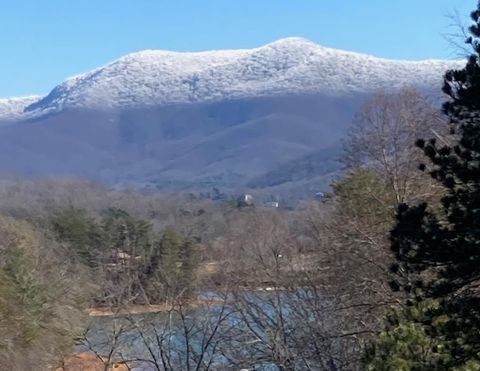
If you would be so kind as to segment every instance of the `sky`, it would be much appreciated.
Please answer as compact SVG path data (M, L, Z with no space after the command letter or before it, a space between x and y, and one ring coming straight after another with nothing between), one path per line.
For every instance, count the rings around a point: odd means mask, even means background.
M372 54L380 57L411 60L450 58L456 57L456 49L445 39L445 35L454 31L449 15L457 11L466 23L469 12L476 6L476 0L92 0L0 0L0 97L6 97L48 93L54 86L70 76L85 72L108 63L128 53L146 49L160 49L191 51L257 47L284 37L297 36L304 37L325 46Z

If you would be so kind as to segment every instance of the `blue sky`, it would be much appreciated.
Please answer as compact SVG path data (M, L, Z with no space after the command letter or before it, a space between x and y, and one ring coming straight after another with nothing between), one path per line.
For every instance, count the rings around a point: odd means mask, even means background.
M228 48L255 47L287 36L302 36L326 46L368 53L381 57L405 59L452 58L455 51L442 35L449 32L450 20L445 16L456 9L465 17L475 6L475 0L3 0L0 9L0 97L46 93L65 78L105 64L127 53L144 49L166 49L183 51Z

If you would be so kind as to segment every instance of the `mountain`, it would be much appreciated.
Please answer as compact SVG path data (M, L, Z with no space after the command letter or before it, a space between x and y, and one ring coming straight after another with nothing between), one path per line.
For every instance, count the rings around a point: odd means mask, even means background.
M226 100L294 94L313 94L320 93L332 96L376 91L381 88L397 87L408 83L428 87L437 85L440 77L452 62L430 60L420 62L394 61L371 57L367 55L326 48L302 38L288 38L252 50L235 50L183 53L155 50L148 50L130 54L112 63L85 74L70 78L56 87L45 98L33 97L0 102L0 119L18 118L18 110L22 104L28 116L62 111L66 109L86 109L103 110L139 108L174 104L216 102Z
M319 153L333 154L354 113L368 95L380 89L395 89L405 85L415 86L425 92L438 95L443 73L459 62L433 60L416 62L387 60L362 54L326 48L301 38L288 38L251 50L232 50L189 53L149 50L130 54L96 70L68 79L57 86L46 96L5 99L0 99L0 171L36 175L62 175L91 177L108 183L146 185L169 189L205 189L214 186L237 190L253 187L266 188L281 185L267 179L272 176L287 183L303 172L294 173L296 162ZM333 171L331 158L324 159L330 166L314 166L322 180ZM311 186L323 188L325 184Z

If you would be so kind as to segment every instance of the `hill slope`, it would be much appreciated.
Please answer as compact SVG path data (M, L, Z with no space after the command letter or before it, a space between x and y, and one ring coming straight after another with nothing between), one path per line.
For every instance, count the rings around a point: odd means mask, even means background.
M333 153L356 111L366 96L381 88L395 89L408 84L427 92L439 92L443 72L458 62L436 61L392 61L361 54L325 48L304 39L292 38L278 41L256 49L186 53L151 50L130 54L94 71L68 79L53 89L47 96L0 100L0 171L37 175L62 175L85 176L112 183L152 184L161 188L178 189L201 189L217 186L238 190L250 187L266 187L279 181L270 181L269 177L289 182L303 173L281 174L295 169L295 161L316 153ZM332 171L332 166L314 166L319 171ZM334 158L324 160L331 164Z

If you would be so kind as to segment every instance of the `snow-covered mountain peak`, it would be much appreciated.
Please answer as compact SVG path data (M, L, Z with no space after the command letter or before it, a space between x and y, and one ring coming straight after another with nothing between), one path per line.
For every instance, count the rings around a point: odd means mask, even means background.
M290 48L294 48L317 47L315 48L321 47L320 45L306 38L302 37L289 37L281 39L272 42L262 47L276 47L280 48L285 47Z
M178 52L158 50L146 50L129 54L103 67L68 79L56 87L45 97L34 101L15 102L0 101L0 117L17 117L26 102L25 112L31 115L77 108L109 110L182 103L206 102L253 97L320 93L326 95L339 95L373 91L380 88L400 86L407 84L427 88L439 89L442 76L447 69L458 66L457 62L437 61L408 62L382 59L362 54L323 47L303 38L287 38L253 49L208 51L204 52Z

